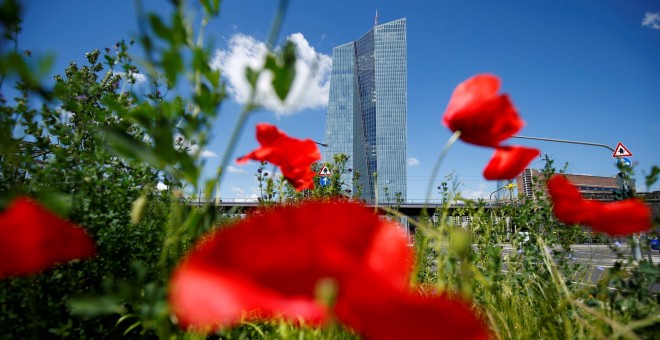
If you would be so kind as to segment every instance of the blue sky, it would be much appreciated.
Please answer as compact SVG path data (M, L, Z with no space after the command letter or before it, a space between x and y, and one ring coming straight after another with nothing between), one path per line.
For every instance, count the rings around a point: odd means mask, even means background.
M380 23L406 17L408 34L408 157L414 159L408 167L408 199L424 198L433 164L451 133L440 122L454 87L469 77L484 71L498 75L526 123L520 135L603 143L614 147L621 141L632 153L638 175L649 171L652 165L660 165L660 2L648 0L514 1L418 1L368 0L299 1L291 0L285 19L280 42L289 37L305 45L303 60L317 62L298 65L300 73L312 72L308 65L316 65L316 71L297 96L301 103L259 111L250 118L234 157L255 149L254 126L261 122L274 123L291 136L323 141L328 63L333 47L357 39L372 27L377 4ZM31 50L34 54L51 53L57 57L52 73L61 73L69 61L84 62L84 52L113 46L116 41L136 37L137 25L133 2L75 0L62 2L40 0L27 2L20 48ZM213 132L214 139L207 152L208 174L219 162L230 130L240 109L241 86L236 71L249 61L244 52L258 52L266 38L277 2L262 0L223 1L221 17L209 25L206 36L219 52L216 66L221 66L236 97L225 102ZM483 180L482 171L493 152L489 149L459 142L450 150L434 186L452 170L462 183L460 187L466 197L488 197L496 188L495 183ZM562 164L568 162L569 173L611 176L617 172L610 152L604 148L511 139L508 143L536 147ZM239 167L234 164L221 185L222 198L245 198L255 195L255 164ZM162 14L170 10L168 2L143 1ZM640 179L637 190L647 192ZM539 158L530 167L542 167ZM655 184L648 191L660 190L660 184Z

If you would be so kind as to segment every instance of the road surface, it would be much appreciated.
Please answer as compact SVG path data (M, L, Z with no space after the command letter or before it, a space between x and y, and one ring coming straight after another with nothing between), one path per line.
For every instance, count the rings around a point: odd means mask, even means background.
M569 260L570 262L582 265L584 269L580 274L572 278L567 278L576 283L581 284L596 284L605 272L607 268L611 268L618 259L617 253L605 245L599 245L579 244L571 246L573 253ZM632 259L632 253L629 245L621 245L615 248L623 255L623 258L618 260L625 264L630 259ZM660 263L660 253L656 250L650 250L651 263L656 264ZM503 244L503 256L512 255L516 250L509 244ZM649 261L649 253L643 250L642 255L643 259ZM656 285L653 290L660 290L660 285ZM502 269L506 272L506 263ZM633 266L637 264L633 262ZM540 262L539 265L544 265Z

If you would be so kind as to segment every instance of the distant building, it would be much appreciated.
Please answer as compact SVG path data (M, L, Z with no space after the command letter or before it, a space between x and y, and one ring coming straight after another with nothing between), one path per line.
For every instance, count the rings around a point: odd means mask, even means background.
M344 175L343 180L355 193L357 189L352 187L352 177L357 171L360 175L359 184L362 188L362 198L371 203L376 199L374 189L377 185L380 201L386 200L383 193L387 190L393 198L397 193L401 193L401 199L406 199L407 184L406 173L407 147L407 56L406 18L375 26L357 40L334 48L332 55L332 69L330 81L330 89L324 141L329 146L323 149L326 161L332 161L333 155L341 153L350 156L347 165L353 172ZM373 174L377 172L377 181Z
M540 187L537 183L539 180L540 174L538 170L532 169L525 169L521 174L516 177L516 181L518 192L519 197L533 198L534 194Z

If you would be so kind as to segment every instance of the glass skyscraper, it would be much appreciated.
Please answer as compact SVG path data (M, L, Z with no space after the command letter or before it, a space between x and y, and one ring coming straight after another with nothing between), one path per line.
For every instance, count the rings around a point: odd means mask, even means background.
M332 55L332 67L328 108L326 120L325 141L329 146L324 149L326 161L331 161L334 154L342 153L349 156L347 167L360 174L359 184L362 189L362 197L370 203L375 200L377 186L379 202L386 202L385 191L388 191L392 201L397 193L401 193L401 198L406 200L407 110L407 63L406 18L377 25L357 40L334 48ZM352 172L344 175L343 181L355 192L357 188L352 187Z

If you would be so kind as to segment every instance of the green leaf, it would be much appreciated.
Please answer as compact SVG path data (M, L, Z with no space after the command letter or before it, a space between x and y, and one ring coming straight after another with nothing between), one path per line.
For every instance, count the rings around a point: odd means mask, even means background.
M210 114L214 115L217 108L220 104L222 100L222 95L218 93L211 92L209 88L205 84L201 84L200 89L200 93L194 97L195 100L199 106L202 111Z
M123 335L127 335L130 332L137 327L142 324L142 321L138 321L136 322L130 326L124 331Z
M179 159L180 166L182 171L178 174L186 180L191 183L196 183L200 175L200 169L195 164L193 158L186 153L181 153Z
M157 114L156 108L148 103L144 103L132 110L125 112L127 113L123 116L128 118L138 125L145 129L147 133L151 134L153 129L154 129L153 125L155 124L154 119Z
M163 119L159 119L159 124L151 131L154 142L154 151L159 159L163 161L166 164L172 164L176 162L177 154L175 150L173 134L173 130L166 123Z
M149 20L150 24L156 35L165 40L172 41L172 37L173 35L171 31L163 22L160 17L154 14L149 14Z
M162 63L165 70L165 75L168 82L168 86L173 87L176 83L177 76L183 72L184 66L183 61L178 50L175 48L173 48L163 53L163 58Z
M201 2L206 12L214 16L218 16L220 9L220 0L201 0Z
M76 298L69 299L67 303L69 309L74 315L95 316L119 313L120 314L126 311L122 305L121 300L118 296L104 296Z
M209 69L208 71L204 72L205 77L206 77L213 87L216 88L220 86L220 71L218 70Z
M645 176L645 183L647 187L647 188L654 184L658 179L659 174L660 176L660 169L659 167L654 165L651 170L650 174L644 174Z
M275 56L271 54L266 57L266 62L264 67L272 72L273 76L272 84L274 89L280 100L284 101L288 94L295 78L296 72L295 67L296 57L295 53L296 49L295 43L288 41L281 53Z
M67 217L70 213L73 202L72 196L67 194L52 192L44 191L35 194L37 200L50 210L54 212L63 217Z
M161 169L165 166L165 162L145 144L135 140L132 137L122 130L110 128L103 128L102 130L109 136L107 146L118 155L132 159L138 162L142 162L143 161L149 163L158 168Z
M133 314L126 314L124 315L118 319L116 323L115 322L115 327L116 327L124 321L130 318L134 318L137 317Z
M215 188L216 190L217 181L217 177L216 179L208 180L205 185L204 194L205 192L206 197L210 197L213 198L211 196L214 190Z
M192 66L195 71L199 71L203 73L207 72L210 68L207 58L208 55L204 49L197 47L195 47L193 53L193 61Z
M256 87L257 81L258 81L259 73L258 71L248 66L246 69L245 73L246 75L246 79L250 85L253 91Z
M187 39L192 35L189 34L191 29L190 25L183 17L181 12L178 11L173 14L172 21L172 31L173 35L172 40L175 45L179 45L186 44L192 46L193 43L191 39Z

